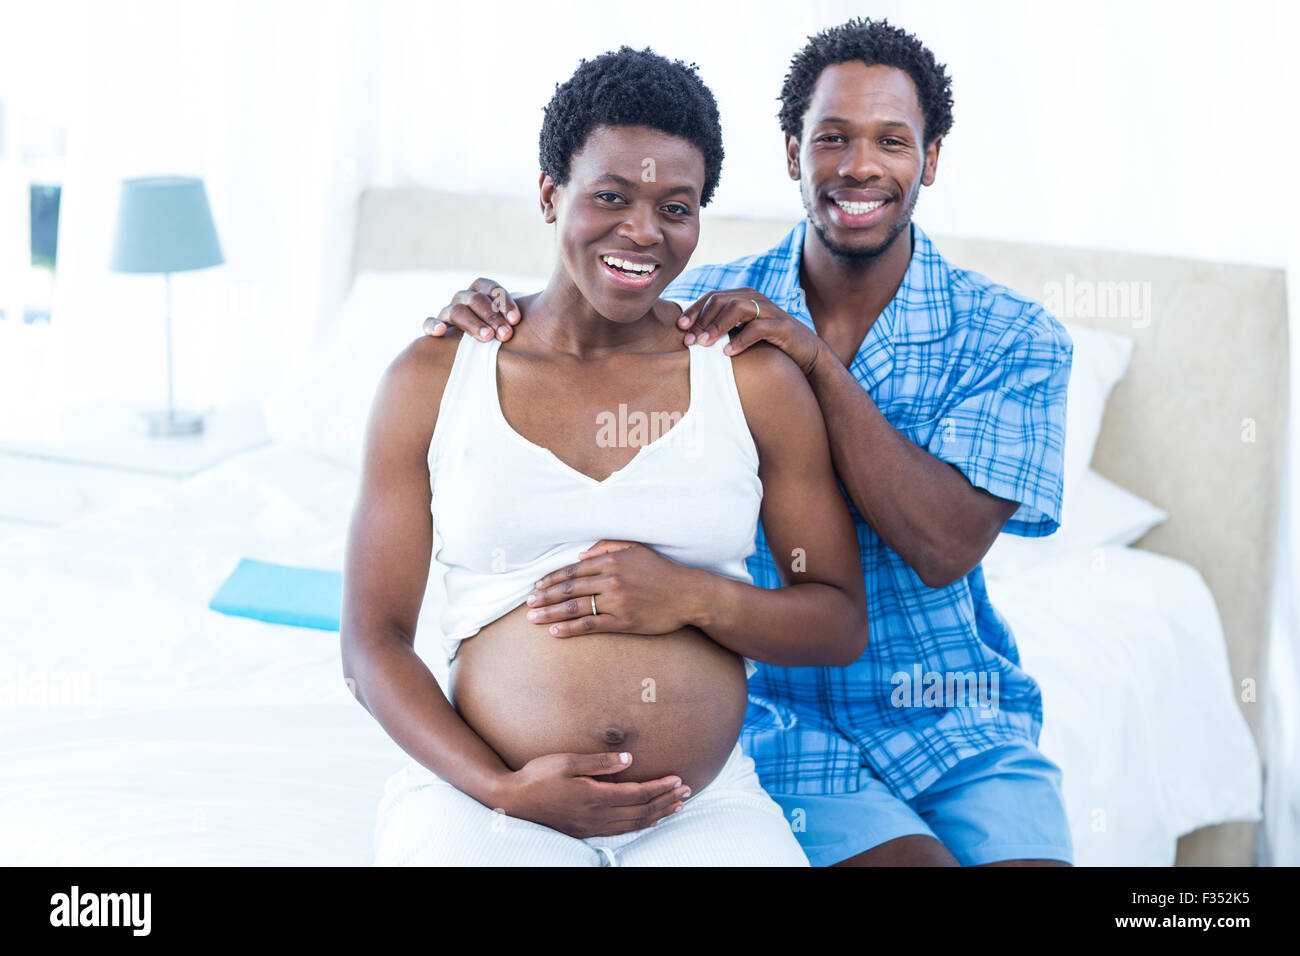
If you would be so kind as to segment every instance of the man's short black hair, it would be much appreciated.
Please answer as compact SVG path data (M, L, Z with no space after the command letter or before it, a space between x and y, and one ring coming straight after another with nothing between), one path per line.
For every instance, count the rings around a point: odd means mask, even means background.
M638 51L626 46L590 60L583 59L571 78L558 86L545 111L540 137L540 168L560 186L568 180L571 160L597 127L629 125L648 127L685 139L701 150L705 165L705 176L700 203L707 206L718 183L723 156L722 134L716 99L698 75L698 66L662 57L648 48Z
M782 105L778 115L783 132L798 139L802 137L802 122L818 78L828 66L848 62L863 62L869 66L884 65L905 71L915 86L924 117L923 139L925 146L948 133L953 122L951 82L943 64L937 63L933 54L913 35L882 20L857 18L814 35L792 60L780 97Z

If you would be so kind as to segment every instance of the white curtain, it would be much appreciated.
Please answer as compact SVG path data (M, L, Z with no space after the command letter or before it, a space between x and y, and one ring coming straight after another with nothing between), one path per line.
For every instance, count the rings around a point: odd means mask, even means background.
M220 268L172 276L177 402L195 407L224 406L263 397L296 350L304 348L346 292L355 203L363 186L414 185L524 195L536 189L536 139L543 104L580 59L626 43L653 46L681 59L698 61L722 105L731 152L716 209L742 214L799 213L798 196L785 179L775 100L789 53L806 35L841 16L833 3L805 4L773 18L754 16L752 3L661 4L633 30L608 4L444 3L361 0L206 3L148 0L113 4L58 0L16 17L38 43L15 51L68 88L69 158L64 184L54 322L62 373L48 400L66 406L106 399L141 405L159 404L165 394L162 277L117 275L107 270L120 181L129 176L175 173L204 177L227 262Z
M345 293L354 203L370 172L378 93L372 84L384 25L364 3L183 3L151 2L59 4L26 14L42 18L43 68L63 70L63 82L79 91L68 103L69 150L63 189L53 331L60 337L61 376L48 400L68 405L108 399L148 407L165 403L164 285L161 276L118 275L108 270L120 181L126 177L170 172L204 177L226 261L223 267L172 276L177 404L208 409L255 399L273 385L286 360L313 336L322 316Z
M1278 96L1283 105L1281 142L1285 173L1274 182L1278 190L1277 216L1285 225L1284 235L1278 237L1284 245L1288 272L1288 299L1291 317L1290 439L1288 443L1288 467L1283 506L1273 629L1267 666L1270 682L1266 705L1267 736L1264 802L1265 820L1261 830L1260 861L1266 864L1300 866L1300 185L1292 172L1300 161L1300 123L1296 118L1296 104L1300 104L1300 64L1291 53L1300 43L1300 11L1295 4L1279 4L1273 29L1278 49L1288 54L1279 57Z

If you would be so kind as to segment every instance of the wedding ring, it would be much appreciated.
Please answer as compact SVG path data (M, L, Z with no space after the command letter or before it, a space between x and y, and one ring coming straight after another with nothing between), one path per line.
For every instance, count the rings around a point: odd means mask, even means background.
M598 614L596 602L596 596L597 595L593 594L590 596L591 600L591 612L592 616L596 616Z
M760 316L760 309L758 304L756 300L750 299L749 301L754 305L755 309L755 319L758 319Z

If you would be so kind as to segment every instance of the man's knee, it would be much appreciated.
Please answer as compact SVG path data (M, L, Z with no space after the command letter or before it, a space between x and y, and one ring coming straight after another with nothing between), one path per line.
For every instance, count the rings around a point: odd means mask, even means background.
M959 866L958 861L939 840L929 836L917 834L899 837L833 865L844 866Z
M1064 861L1048 859L1011 859L1000 861L995 861L976 865L990 867L1069 867L1073 864Z

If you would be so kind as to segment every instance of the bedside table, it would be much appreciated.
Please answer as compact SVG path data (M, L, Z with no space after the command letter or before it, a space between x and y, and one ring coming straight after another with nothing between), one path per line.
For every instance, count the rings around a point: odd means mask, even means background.
M0 537L34 526L56 526L91 512L164 492L191 476L227 458L270 443L259 405L254 404L211 412L206 417L203 434L153 439L137 430L138 410L121 406L102 406L68 411L40 435L20 437L0 436Z

